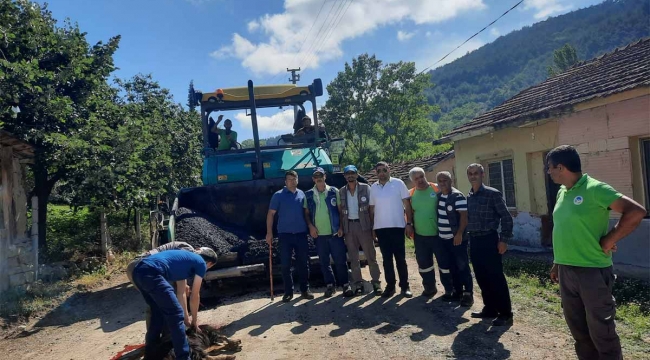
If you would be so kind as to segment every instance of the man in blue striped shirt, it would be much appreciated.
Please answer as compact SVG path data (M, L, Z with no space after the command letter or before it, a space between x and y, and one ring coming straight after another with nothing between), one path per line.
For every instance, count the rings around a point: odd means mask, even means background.
M463 193L452 187L452 178L450 172L444 171L437 174L437 180L440 191L438 195L438 212L437 216L439 236L434 246L439 269L441 282L446 290L442 298L449 301L460 300L461 306L471 307L473 303L473 286L467 250L467 239L462 239L467 223L467 201Z

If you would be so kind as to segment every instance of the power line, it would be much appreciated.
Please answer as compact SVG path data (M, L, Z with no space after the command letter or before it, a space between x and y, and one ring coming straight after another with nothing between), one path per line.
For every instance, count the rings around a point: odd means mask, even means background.
M322 36L325 32L329 31L329 27L333 24L335 18L333 17L327 28L322 32L323 28L328 21L333 10L336 5L336 1L332 1L334 2L329 10L328 14L323 23L319 29L316 36L305 53L299 61L299 65L303 63L309 57L312 50L315 50L319 42L319 37L322 41ZM337 9L340 9L342 6L342 0L339 4Z
M467 39L464 42L448 53L435 63L427 67L418 73L418 75L423 73L432 67L436 65L442 61L446 58L452 53L461 47L465 44L470 40L475 37L482 32L495 23L504 16L524 2L524 0L521 0L501 15L496 19Z
M341 14L340 10L337 15L337 17L339 13L340 15L337 20L335 20L336 23L331 27L329 32L326 35L323 41L321 41L319 46L318 47L311 56L307 59L305 60L311 60L313 56L314 57L317 56L318 51L326 44L330 37L334 32L334 31L338 26L347 12L349 8L353 1L354 0L343 0L345 1L349 1L346 8L345 9ZM345 6L343 2L341 9Z

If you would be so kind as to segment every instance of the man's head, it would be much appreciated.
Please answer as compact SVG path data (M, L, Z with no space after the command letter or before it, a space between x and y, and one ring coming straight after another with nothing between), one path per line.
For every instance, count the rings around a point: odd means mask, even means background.
M420 167L413 167L409 172L409 177L414 184L417 189L423 190L429 187L428 182L426 178L425 171Z
M316 167L314 171L312 177L314 183L318 189L322 191L325 187L326 174L323 168L319 167Z
M224 126L226 130L230 130L232 127L232 121L230 119L226 119L224 123Z
M390 171L389 166L386 162L382 161L379 161L375 166L375 170L378 178L381 182L385 182L389 180L390 176Z
M358 171L355 165L349 165L344 168L344 176L347 182L350 183L356 182L358 177Z
M546 157L547 171L553 181L558 184L563 184L571 178L575 178L576 174L580 175L582 173L581 162L578 152L573 146L567 145L562 145L555 148L548 153Z
M285 184L288 189L294 192L297 187L298 183L298 175L295 170L290 170L286 172L285 173Z
M217 262L217 254L211 248L207 247L202 247L196 250L195 249L195 253L202 257L205 262L206 262L207 266L208 269L215 265Z
M305 115L302 119L302 121L303 127L310 126L311 124L311 118L309 116Z
M484 169L482 165L478 163L474 163L469 165L467 169L467 173L468 179L472 186L477 186L477 187L483 184L484 173Z
M452 180L451 173L447 171L442 171L437 173L436 178L439 187L442 193L446 195L450 193L452 188Z

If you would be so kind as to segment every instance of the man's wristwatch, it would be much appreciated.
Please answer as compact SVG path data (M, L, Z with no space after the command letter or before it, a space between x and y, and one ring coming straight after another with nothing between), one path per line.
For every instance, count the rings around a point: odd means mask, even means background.
M413 223L410 223L410 222L405 225L408 225L413 226Z

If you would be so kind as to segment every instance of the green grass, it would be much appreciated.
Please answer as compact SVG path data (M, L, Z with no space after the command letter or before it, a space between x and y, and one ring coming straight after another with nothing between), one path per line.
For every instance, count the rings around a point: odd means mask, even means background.
M568 329L564 320L560 303L559 286L550 281L549 272L551 264L543 260L517 258L516 254L504 257L504 270L510 287L513 305L518 313L522 314L532 322L542 326L552 326L558 330L568 333ZM648 350L650 346L650 293L648 289L649 283L640 280L619 277L615 283L613 293L617 301L617 328L626 356L630 358L641 358L648 357Z

